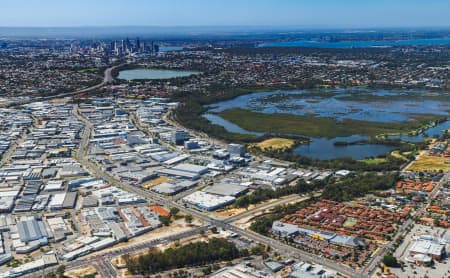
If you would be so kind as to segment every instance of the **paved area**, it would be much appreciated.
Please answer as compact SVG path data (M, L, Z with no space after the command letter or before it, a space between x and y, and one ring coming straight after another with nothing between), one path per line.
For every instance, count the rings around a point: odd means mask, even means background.
M392 268L391 272L399 277L421 278L427 276L431 278L445 278L450 277L450 259L448 258L450 254L450 245L447 244L447 259L441 262L435 262L434 266L428 267L419 266L412 264L406 263L406 267L402 270L401 268ZM411 232L406 235L404 240L397 250L394 252L394 256L400 261L406 262L405 257L408 255L408 251L415 237L420 235L427 234L435 236L439 236L444 235L450 236L450 231L442 228L430 227L422 225L416 224L411 231Z

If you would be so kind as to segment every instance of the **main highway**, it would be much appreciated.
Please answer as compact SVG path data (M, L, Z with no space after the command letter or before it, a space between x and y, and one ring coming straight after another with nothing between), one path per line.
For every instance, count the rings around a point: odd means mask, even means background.
M112 75L112 71L117 68L127 64L129 63L121 63L123 64L116 65L105 69L104 74L104 76L102 82L96 85L90 87L84 88L79 89L74 91L62 93L55 95L46 96L40 97L36 97L18 101L10 103L9 106L17 106L39 101L43 101L57 98L61 98L74 96L83 93L85 93L101 88L106 85L111 83L114 79Z
M185 214L189 214L203 221L206 226L215 226L224 230L231 231L241 236L262 244L266 244L281 254L289 255L295 258L323 265L325 267L339 272L350 277L364 277L354 269L338 264L331 260L305 252L299 249L286 244L280 241L238 227L232 224L229 220L216 218L206 213L186 206L177 202L168 199L156 193L142 189L139 187L133 186L126 183L122 183L104 171L95 163L89 160L87 155L88 139L90 132L83 132L83 138L81 138L81 146L78 155L79 162L83 164L90 172L103 179L110 184L153 201L163 206L177 208ZM92 130L92 124L76 110L75 115L83 121L86 125L85 130ZM250 211L241 215L244 217L250 215ZM233 221L240 219L242 217L232 217ZM264 206L263 209L269 208L269 206ZM288 200L293 202L293 199Z

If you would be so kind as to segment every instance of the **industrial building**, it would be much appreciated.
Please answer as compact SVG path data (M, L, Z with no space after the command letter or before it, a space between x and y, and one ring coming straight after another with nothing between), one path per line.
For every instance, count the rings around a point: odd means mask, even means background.
M243 157L245 154L246 153L245 148L243 145L239 144L228 144L227 149L227 150L230 155L230 156L234 156Z
M193 207L201 210L212 211L225 206L233 203L236 198L231 196L220 196L201 191L197 191L181 199L184 203Z
M248 188L244 186L234 184L224 183L218 183L211 186L206 187L203 191L211 194L223 196L230 196L237 197L243 194L248 191Z
M35 219L34 217L31 218L26 220L22 220L18 222L17 223L17 227L18 233L20 237L20 240L25 243L37 240L44 242L47 242L48 235L44 222L40 220Z
M190 138L190 137L189 133L182 130L176 130L172 132L171 138L171 142L176 145L183 145L185 141L189 140Z

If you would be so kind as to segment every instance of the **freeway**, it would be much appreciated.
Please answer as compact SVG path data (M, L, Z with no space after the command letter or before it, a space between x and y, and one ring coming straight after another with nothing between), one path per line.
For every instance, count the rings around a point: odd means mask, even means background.
M89 139L92 132L93 126L80 112L78 108L78 105L74 105L73 112L72 112L74 116L82 121L85 125L85 126L81 133L81 137L79 149L77 153L77 159L80 160L84 157L86 157L88 149Z
M117 68L127 64L129 63L124 63L119 65L118 65L107 68L104 72L104 76L102 82L96 85L87 88L83 88L70 92L60 93L60 94L41 97L36 97L25 100L22 100L10 103L9 105L12 106L22 105L33 102L49 100L51 99L68 97L73 96L95 90L100 88L106 85L111 83L114 79L112 75L112 71Z

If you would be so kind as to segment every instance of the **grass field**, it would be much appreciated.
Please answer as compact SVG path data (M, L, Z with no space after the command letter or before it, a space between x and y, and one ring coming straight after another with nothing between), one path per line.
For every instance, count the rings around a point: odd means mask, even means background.
M346 227L352 227L357 223L356 219L350 218L349 218L344 222L343 226Z
M270 138L254 145L258 147L261 149L268 149L270 148L275 150L278 149L283 149L292 147L295 143L296 142L292 139L282 138Z
M358 160L365 163L369 165L375 165L383 163L387 161L387 159L385 158L371 158L373 159L368 159Z
M422 155L414 162L411 165L407 170L412 171L436 171L441 170L446 171L450 171L450 164L445 163L450 161L450 158L429 156L423 155Z
M391 155L394 157L399 158L405 161L408 161L408 158L405 156L407 156L411 153L409 152L401 153L397 150L392 152L391 151Z
M243 109L229 109L219 113L220 116L229 121L236 124L245 129L251 131L285 134L293 134L314 137L324 137L329 138L350 136L355 134L371 136L375 136L381 134L390 134L407 133L411 131L416 130L432 120L435 120L439 117L432 115L422 115L413 121L403 122L394 122L390 123L363 121L348 119L341 121L337 121L332 118L286 114L270 114L255 112Z

